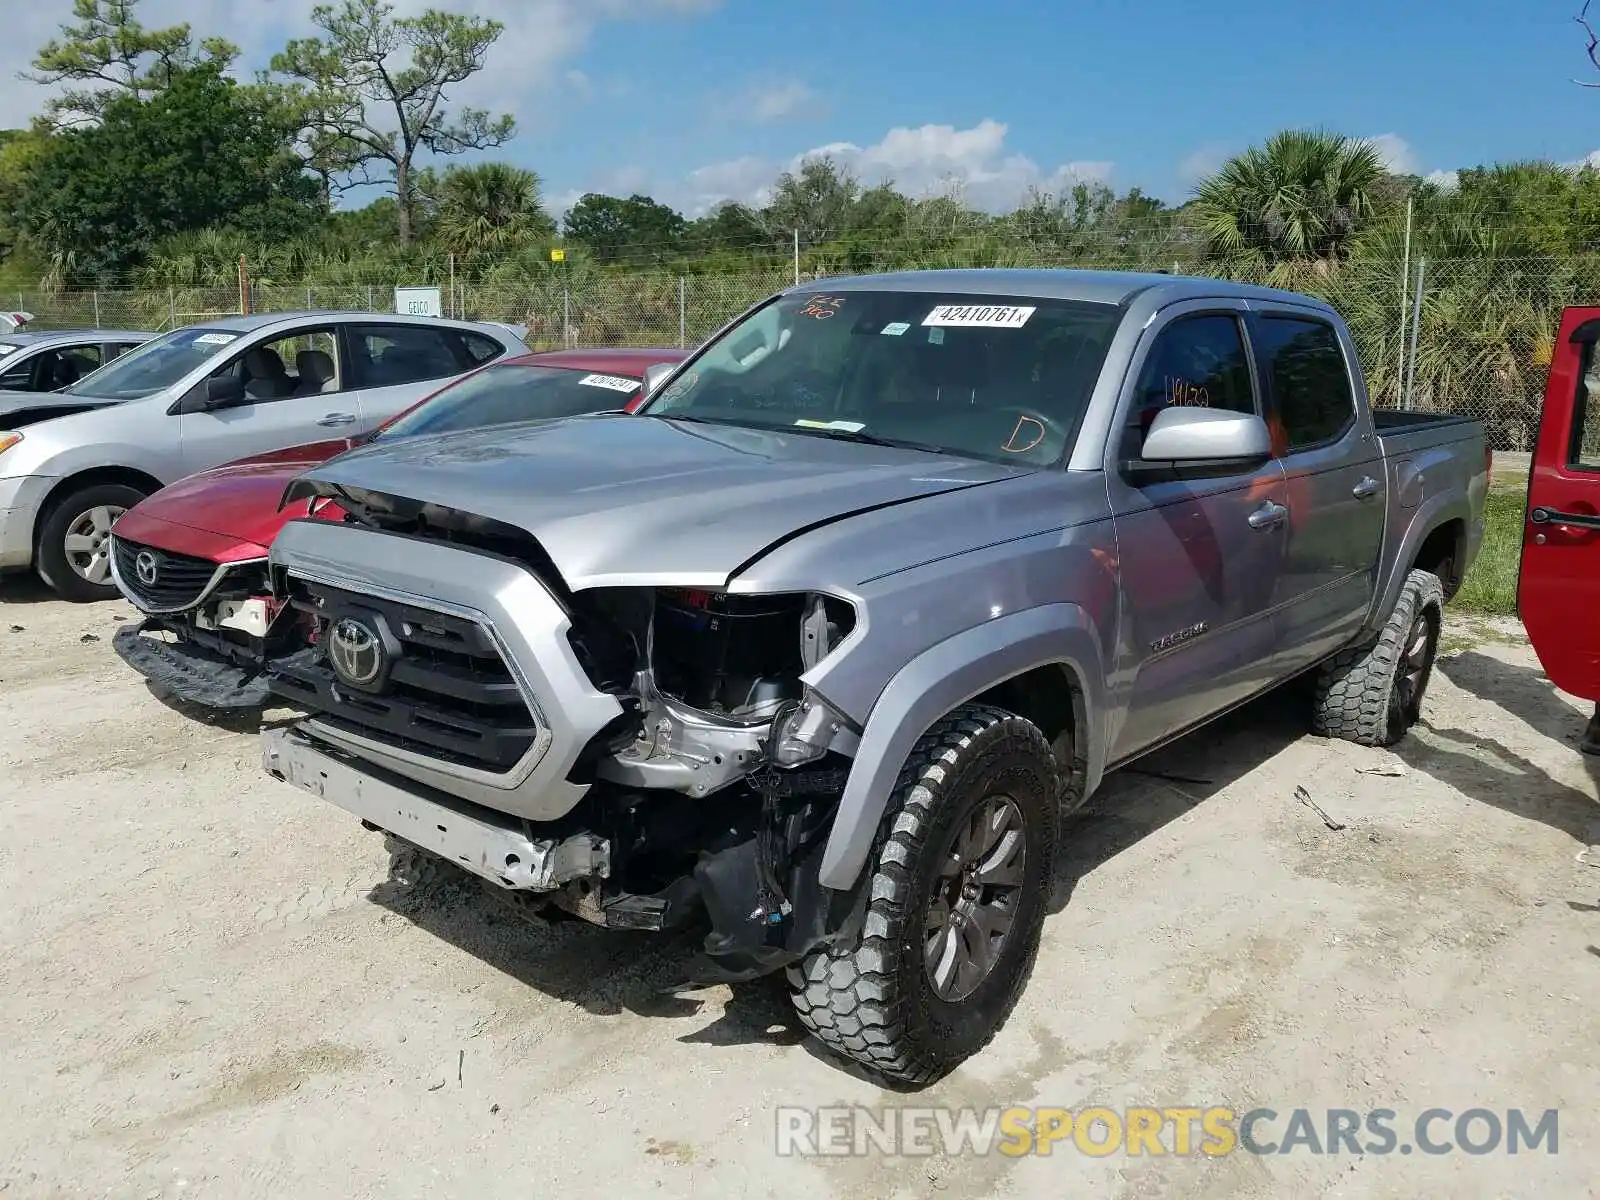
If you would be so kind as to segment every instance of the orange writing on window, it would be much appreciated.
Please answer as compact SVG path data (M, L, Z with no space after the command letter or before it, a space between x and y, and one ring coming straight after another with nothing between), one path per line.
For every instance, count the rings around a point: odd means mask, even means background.
M1012 453L1023 453L1033 449L1041 443L1046 435L1046 427L1037 419L1025 416L1019 416L1016 425L1006 441L1001 446L1002 451ZM1025 444L1020 445L1016 444L1020 437L1026 436L1025 426L1030 426L1037 430L1037 434Z
M1195 384L1183 379L1167 377L1165 381L1169 404L1173 406L1196 407L1210 407L1209 390L1202 385Z

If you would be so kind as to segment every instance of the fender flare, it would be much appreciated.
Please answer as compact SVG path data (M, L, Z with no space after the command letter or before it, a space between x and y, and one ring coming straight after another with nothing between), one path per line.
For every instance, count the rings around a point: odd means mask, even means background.
M871 708L819 866L821 884L840 891L852 888L862 872L899 773L919 737L943 715L989 689L1037 667L1058 664L1070 672L1083 692L1083 727L1076 731L1088 763L1086 795L1094 790L1104 772L1105 685L1098 635L1089 615L1077 604L1055 603L998 618L955 635L923 651L896 672Z
M1450 493L1444 493L1422 504L1414 513L1393 559L1389 564L1382 592L1375 595L1375 602L1362 629L1369 634L1382 626L1397 603L1410 569L1425 540L1435 531L1451 520L1461 520L1466 528L1466 537L1462 546L1463 551L1470 549L1471 527L1470 505L1464 497ZM1461 569L1464 574L1467 564L1463 563Z

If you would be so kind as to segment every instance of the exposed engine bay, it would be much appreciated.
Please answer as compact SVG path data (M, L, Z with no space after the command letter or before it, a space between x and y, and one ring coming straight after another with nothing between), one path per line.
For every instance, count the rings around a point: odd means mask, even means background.
M589 788L574 808L556 821L523 821L507 832L506 869L482 872L522 906L616 928L677 928L704 912L713 925L700 973L704 979L746 979L799 957L845 920L853 898L829 893L817 883L817 865L860 733L801 679L847 638L857 622L850 602L821 592L749 595L704 589L636 586L569 591L531 537L481 518L369 494L337 496L349 523L425 541L444 541L515 561L542 581L571 622L566 639L589 682L618 701L623 713L582 747L567 780ZM511 774L531 751L539 723L501 650L481 624L449 614L279 573L272 590L310 631L298 649L267 664L271 690L312 713L310 725L461 769ZM361 679L351 647L370 635L387 656L381 677ZM407 831L367 822L403 838Z

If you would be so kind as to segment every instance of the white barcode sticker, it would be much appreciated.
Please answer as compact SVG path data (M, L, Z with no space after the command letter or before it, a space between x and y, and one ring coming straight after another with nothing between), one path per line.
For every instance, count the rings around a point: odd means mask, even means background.
M620 392L633 392L640 387L639 381L627 378L601 374L588 374L580 380L580 384L604 388Z
M1017 328L1023 327L1037 309L1033 307L994 305L945 305L934 308L921 323L928 327Z
M226 345L237 339L239 335L230 333L220 333L214 332L200 335L193 340L195 345Z

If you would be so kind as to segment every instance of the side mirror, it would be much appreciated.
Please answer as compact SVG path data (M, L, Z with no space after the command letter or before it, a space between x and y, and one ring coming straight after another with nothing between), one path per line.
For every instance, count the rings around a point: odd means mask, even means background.
M237 375L229 374L208 378L205 387L205 406L209 409L217 409L242 404L246 398L244 381Z
M655 363L645 369L642 379L641 398L648 398L659 386L675 369L675 365L668 363Z
M1271 436L1265 422L1258 415L1195 407L1171 407L1158 414L1146 435L1139 459L1128 465L1136 471L1207 467L1222 470L1251 470L1271 458Z

